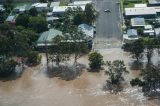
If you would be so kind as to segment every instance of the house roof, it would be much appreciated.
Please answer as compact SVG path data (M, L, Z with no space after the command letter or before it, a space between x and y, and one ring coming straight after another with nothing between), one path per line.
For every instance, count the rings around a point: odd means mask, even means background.
M6 20L6 21L10 22L14 22L15 20L15 16L13 15L9 16L8 16Z
M4 5L0 5L0 10L3 11L5 10L3 6Z
M65 12L66 10L66 9L70 8L74 8L81 7L83 11L85 10L85 6L54 6L53 9L52 13L53 12Z
M137 30L135 29L131 29L127 30L127 33L128 37L133 36L137 36L138 34L137 35Z
M152 25L145 25L145 29L152 29Z
M60 4L60 2L51 2L51 3L50 7L59 6Z
M147 7L147 4L134 4L134 7L137 8L142 8Z
M62 35L62 32L58 30L53 28L53 29L48 30L50 31L46 31L42 33L41 32L39 39L37 41L38 44L44 44L45 42L48 43L52 43L53 38L57 36L58 35Z
M49 21L58 20L60 18L51 16L50 17L46 17L46 20Z
M81 30L82 30L82 32L87 36L85 37L89 37L93 38L94 28L92 26L85 24L81 24L77 27Z
M160 4L160 0L148 0L148 3L151 4Z
M35 3L31 6L34 7L47 7L48 3Z
M125 15L129 15L127 16L132 15L153 15L158 14L155 12L157 12L155 8L153 7L146 7L142 8L125 8Z
M74 1L74 2L67 5L71 6L78 6L85 5L89 3L93 3L92 2L91 0L87 1Z
M131 25L134 26L145 26L145 19L143 18L132 18L131 21Z

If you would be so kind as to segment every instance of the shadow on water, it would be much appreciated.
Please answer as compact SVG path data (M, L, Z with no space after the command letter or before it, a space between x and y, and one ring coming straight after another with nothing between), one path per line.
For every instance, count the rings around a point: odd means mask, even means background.
M117 94L119 92L123 91L123 84L121 83L115 84L111 84L111 83L107 81L107 83L103 86L102 90L105 91L109 91L110 93Z
M151 91L153 92L145 93L143 94L148 97L148 100L152 100L156 99L160 100L160 91Z
M85 67L85 65L81 64L77 64L75 65L66 65L54 66L48 67L48 70L46 70L46 75L50 78L57 77L63 80L66 80L67 81L75 79L76 77L82 75L83 70Z
M5 77L0 77L0 80L4 82L7 81L15 80L21 77L22 74L25 68L25 67L21 65L17 65L15 68L15 71L10 74L9 76Z
M130 70L139 70L144 68L144 63L142 62L137 62L136 60L132 62L130 64L129 62Z

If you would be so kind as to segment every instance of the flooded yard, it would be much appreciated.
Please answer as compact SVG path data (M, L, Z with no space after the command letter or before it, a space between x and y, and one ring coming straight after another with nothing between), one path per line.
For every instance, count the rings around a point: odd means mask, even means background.
M115 94L111 93L108 91L104 91L103 88L106 82L107 76L105 75L103 70L98 73L93 73L89 72L85 69L83 70L81 74L74 79L72 80L67 81L57 77L48 77L48 76L45 70L45 59L43 56L41 65L31 68L26 68L26 69L20 78L18 78L11 80L6 81L1 79L0 84L0 106L159 106L160 104L160 100L156 99L150 99L150 100L142 94L140 88L134 87L129 86L129 81L134 77L138 76L139 72L138 70L130 70L131 64L133 60L130 55L131 54L123 52L120 48L116 49L108 50L103 50L99 51L103 54L105 60L109 60L122 59L124 60L127 67L130 72L130 74L125 77L126 81L124 83L124 87L123 91ZM88 59L86 55L79 60L80 63L82 63L88 67Z

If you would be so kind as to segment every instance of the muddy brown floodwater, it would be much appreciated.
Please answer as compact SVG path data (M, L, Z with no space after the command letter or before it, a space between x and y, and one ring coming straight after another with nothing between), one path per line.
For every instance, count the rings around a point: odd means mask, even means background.
M148 100L148 98L144 96L141 92L141 90L135 87L130 87L129 82L130 79L137 76L140 72L137 70L130 70L130 74L126 76L125 87L122 92L116 93L118 94L113 94L107 91L103 91L103 89L102 89L106 82L107 77L104 75L104 71L102 71L98 73L91 73L87 71L84 69L81 75L77 77L73 80L67 81L60 79L56 77L50 78L46 75L44 65L45 67L45 59L43 56L42 63L42 64L36 67L32 68L27 68L24 72L21 77L13 80L5 81L0 81L0 106L160 106L160 100L154 99ZM115 49L109 50L105 49L107 50L103 50L99 51L103 54L105 60L109 60L122 59L124 60L128 68L128 70L132 61L132 60L131 56L127 53L124 52L120 49ZM78 61L80 62L87 65L88 64L87 57L86 55Z

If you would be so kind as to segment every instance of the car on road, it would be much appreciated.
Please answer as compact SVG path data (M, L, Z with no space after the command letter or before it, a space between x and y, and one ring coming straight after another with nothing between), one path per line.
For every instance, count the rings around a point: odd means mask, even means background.
M105 12L112 12L108 9L107 9L105 10L103 11Z

